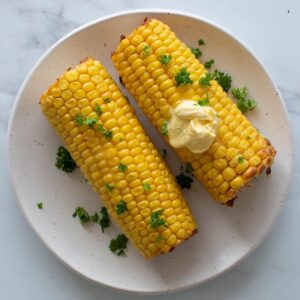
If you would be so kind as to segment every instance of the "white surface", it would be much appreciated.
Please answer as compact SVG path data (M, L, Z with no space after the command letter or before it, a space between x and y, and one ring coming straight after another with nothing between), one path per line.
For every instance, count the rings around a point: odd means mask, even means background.
M263 69L250 53L233 38L213 25L195 18L174 13L163 13L140 12L114 16L90 24L65 39L50 51L28 78L18 98L9 132L9 156L12 178L21 207L34 229L51 250L68 265L90 279L118 289L143 293L155 293L175 291L190 287L214 277L238 262L256 247L269 231L285 199L291 164L291 144L288 122L277 91ZM83 206L89 211L99 211L101 206L97 196L78 173L67 175L55 168L52 163L57 149L61 142L43 116L37 104L39 97L62 71L88 55L99 59L118 82L118 76L114 70L110 57L118 42L120 34L128 34L135 28L141 24L145 17L156 18L168 24L187 45L196 44L201 31L201 36L206 42L204 59L212 57L216 60L215 67L227 71L232 75L235 86L241 86L246 81L252 96L260 102L259 108L248 114L254 125L261 130L272 142L278 153L270 176L262 175L252 187L242 192L233 209L213 202L211 198L203 188L196 184L185 194L198 224L198 234L169 254L148 262L130 247L126 257L118 257L110 252L108 248L109 241L117 235L118 230L110 229L104 234L100 234L100 228L89 226L83 227L71 215L76 206ZM148 125L147 131L160 150L165 147L157 131ZM180 166L168 148L168 163L173 166L174 174L178 174ZM38 210L35 204L43 200L44 210ZM146 123L142 113L136 109L139 119Z
M67 269L51 254L45 248L25 222L17 208L8 181L4 155L5 143L5 134L9 111L17 90L29 69L42 53L56 40L71 29L89 20L105 14L123 9L146 7L166 7L194 12L207 17L223 25L231 30L250 46L265 64L278 84L288 106L291 122L294 129L294 144L295 148L294 171L288 201L280 218L270 235L262 245L244 262L236 268L223 276L202 286L175 295L160 297L168 299L262 299L299 299L300 293L299 279L300 273L299 252L300 248L299 231L300 220L299 190L299 154L295 153L300 145L296 128L300 126L299 117L299 77L300 63L298 59L300 44L297 34L299 26L300 7L298 1L287 1L277 4L272 1L252 1L247 4L240 1L228 1L212 3L206 1L196 4L179 1L167 6L166 1L130 1L112 1L99 3L95 1L57 1L39 2L1 1L0 33L2 37L0 63L2 68L0 84L0 101L1 173L0 234L2 238L0 262L2 271L0 276L1 288L1 297L11 299L139 299L143 297L122 294L95 285L79 277Z

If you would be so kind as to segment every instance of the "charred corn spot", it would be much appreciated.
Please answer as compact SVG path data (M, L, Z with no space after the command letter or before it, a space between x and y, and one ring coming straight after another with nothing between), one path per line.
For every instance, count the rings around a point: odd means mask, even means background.
M124 39L120 43L112 56L113 62L125 85L154 125L159 129L161 125L169 114L169 107L175 107L180 99L200 99L205 96L203 87L198 84L198 80L206 71L203 65L194 56L185 44L178 39L168 26L157 20L153 19L139 27ZM216 187L218 192L210 187L209 191L215 199L223 203L235 197L238 190L242 188L254 177L258 175L262 166L270 166L275 155L275 150L265 139L251 124L222 89L218 83L213 80L208 90L211 106L217 113L220 120L220 124L216 141L207 152L199 155L180 149L175 150L183 162L192 164L195 176L208 188L212 184ZM182 67L186 67L194 83L190 85L177 87L174 78L176 74ZM165 67L160 64L159 59L162 54L170 54L173 60ZM145 58L141 54L146 44L152 49L151 55ZM237 155L244 156L244 164L237 164L234 160ZM128 59L128 52L132 58L138 55L136 59ZM251 140L246 138L251 134ZM249 172L249 166L252 168Z
M98 193L109 212L133 243L146 257L151 258L166 252L191 236L196 228L193 218L173 177L152 144L139 123L130 106L102 65L97 61L89 58L74 68L64 73L41 97L40 103L43 112L51 123L60 134L68 149L87 179ZM80 126L74 120L77 114L82 114L88 117L98 117L98 122L103 125L106 130L111 130L113 134L112 139L106 139L96 127ZM161 226L157 229L149 227L149 219L152 212L161 208L165 210L165 218L170 217L172 228ZM131 55L131 64L136 61L135 55L136 49L145 37L141 35L135 39L135 45L130 47L130 42L125 40L121 42L120 49L127 50L125 55ZM125 201L128 209L125 214L117 215L114 208L121 200ZM165 235L165 240L157 244L153 235ZM99 117L95 111L96 102L101 105L102 113ZM154 70L158 65L153 58L148 68ZM126 172L121 172L117 169L120 163L127 166ZM143 187L144 182L151 184L151 191L145 191ZM151 87L153 83L150 79L146 87ZM166 181L171 192L167 192ZM106 97L110 99L110 103L105 102ZM129 70L131 74L131 68L128 64Z

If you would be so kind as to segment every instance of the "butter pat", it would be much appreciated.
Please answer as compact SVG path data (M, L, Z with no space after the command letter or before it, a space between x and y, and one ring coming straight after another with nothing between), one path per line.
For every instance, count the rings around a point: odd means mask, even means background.
M216 137L219 121L215 111L209 106L200 106L196 101L190 100L183 100L175 109L172 113L168 128L169 143L175 148L186 148L196 154L202 153L209 149Z

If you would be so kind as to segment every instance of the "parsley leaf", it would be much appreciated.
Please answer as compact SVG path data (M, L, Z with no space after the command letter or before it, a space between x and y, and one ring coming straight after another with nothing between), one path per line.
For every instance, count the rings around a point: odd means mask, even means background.
M193 55L197 58L201 57L202 55L202 51L198 48L190 48L191 51Z
M105 183L105 185L106 189L110 192L111 192L116 188L114 186L108 183Z
M205 62L204 65L205 68L210 69L214 63L215 61L213 59L209 59L211 60Z
M193 179L190 177L186 175L182 172L180 174L176 176L176 180L179 185L182 189L187 188L185 189L190 189L191 187L192 182L193 184Z
M104 229L110 226L110 219L108 213L107 208L103 206L100 211L100 219L99 223L101 227L102 232L104 232Z
M161 225L167 227L167 225L165 219L160 215L162 215L164 210L163 209L159 209L159 210L152 212L151 214L149 223L152 228L156 228Z
M91 215L91 221L94 223L98 223L99 219L99 216L97 212L93 215Z
M95 110L98 116L100 116L103 112L100 105L97 103L96 102Z
M165 55L161 55L159 59L159 61L160 61L162 65L166 66L171 62L172 58L172 57L173 56L169 55L163 54Z
M175 77L176 85L177 86L185 85L194 83L193 82L193 80L191 80L189 76L190 76L189 71L188 73L187 68L183 68L179 70Z
M113 134L111 130L106 130L102 124L98 124L97 129L106 139L111 139Z
M168 133L168 122L166 121L165 120L161 126L161 131L162 135L166 136Z
M39 203L37 203L37 207L40 209L43 209L43 203L41 202Z
M237 160L238 162L238 164L244 163L244 157L241 155L239 155Z
M56 161L55 165L57 168L62 170L68 173L72 172L77 166L75 162L72 158L70 154L67 150L67 149L62 146L61 145L58 149L56 156Z
M189 174L192 173L193 169L191 163L186 163L185 166L185 172Z
M201 45L205 45L205 43L203 39L199 39L198 41L198 45L201 46Z
M79 217L81 225L82 224L83 224L87 223L91 221L91 218L88 212L82 207L77 207L75 210L75 212L73 214L74 219L77 215Z
M156 242L158 243L163 240L163 237L160 235L159 234L156 238Z
M143 184L143 188L145 191L149 191L153 189L152 188L150 184L146 183Z
M125 201L124 200L120 200L120 201L116 206L116 213L119 215L125 212L126 211L128 211L127 205Z
M78 114L80 115L76 115L75 120L76 124L81 126L85 125L91 127L89 128L93 128L94 124L96 124L98 122L98 118L96 117L86 117L82 115Z
M112 101L108 98L105 98L104 101L106 103L110 103Z
M125 164L120 163L118 167L118 170L121 172L126 172L124 171L128 170L128 166L124 165Z
M207 72L206 74L199 79L199 84L204 87L206 87L210 86L210 81L214 79L215 75L214 77L214 73L211 73Z
M207 96L206 98L199 100L198 101L198 105L202 106L206 106L209 105L209 100Z
M232 80L230 75L226 74L223 72L216 70L215 69L214 74L215 80L220 84L225 92L228 92L231 87L231 84Z
M128 240L127 237L123 234L121 234L116 237L116 238L111 240L109 247L111 251L119 256L124 254L125 252L123 251L127 248L127 244Z
M143 57L145 58L147 57L151 54L152 50L151 52L151 47L149 45L145 45L147 46L144 46L143 51Z
M237 106L240 110L243 113L248 112L246 111L250 110L254 109L257 105L256 101L247 97L248 93L247 88L245 87L241 88L233 88L232 90L232 94L237 100Z

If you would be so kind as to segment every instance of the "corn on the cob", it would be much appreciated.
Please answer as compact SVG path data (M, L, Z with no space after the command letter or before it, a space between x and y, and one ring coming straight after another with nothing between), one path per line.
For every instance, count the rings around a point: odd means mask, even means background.
M232 204L239 190L245 186L254 177L258 175L266 168L270 167L276 152L267 139L262 136L239 110L235 104L226 94L215 80L211 81L208 90L200 85L198 81L206 72L204 67L185 44L179 40L167 25L155 19L146 21L129 35L123 38L112 55L113 62L125 86L135 98L146 115L159 130L163 123L170 118L170 108L174 108L183 99L189 99L196 100L203 99L208 92L210 106L217 112L220 122L217 138L208 151L201 154L194 154L186 149L179 149L175 150L183 162L192 164L194 174L216 200L223 203ZM183 86L176 86L175 77L181 68L186 68L193 83ZM160 62L162 55L169 55L173 58L166 66ZM243 160L239 160L242 155Z
M103 66L96 60L88 58L73 69L67 71L41 96L40 103L43 112L63 140L71 155L85 176L99 195L113 218L136 247L145 257L150 258L170 251L177 245L194 234L197 229L192 215L174 178L170 173L166 165L144 131L129 104ZM160 216L166 222L167 226L158 226L154 229L149 222L152 213L158 211L162 212ZM128 210L120 214L116 213L116 206L121 200L125 202ZM81 124L83 118L95 121ZM107 136L104 132L111 132Z

